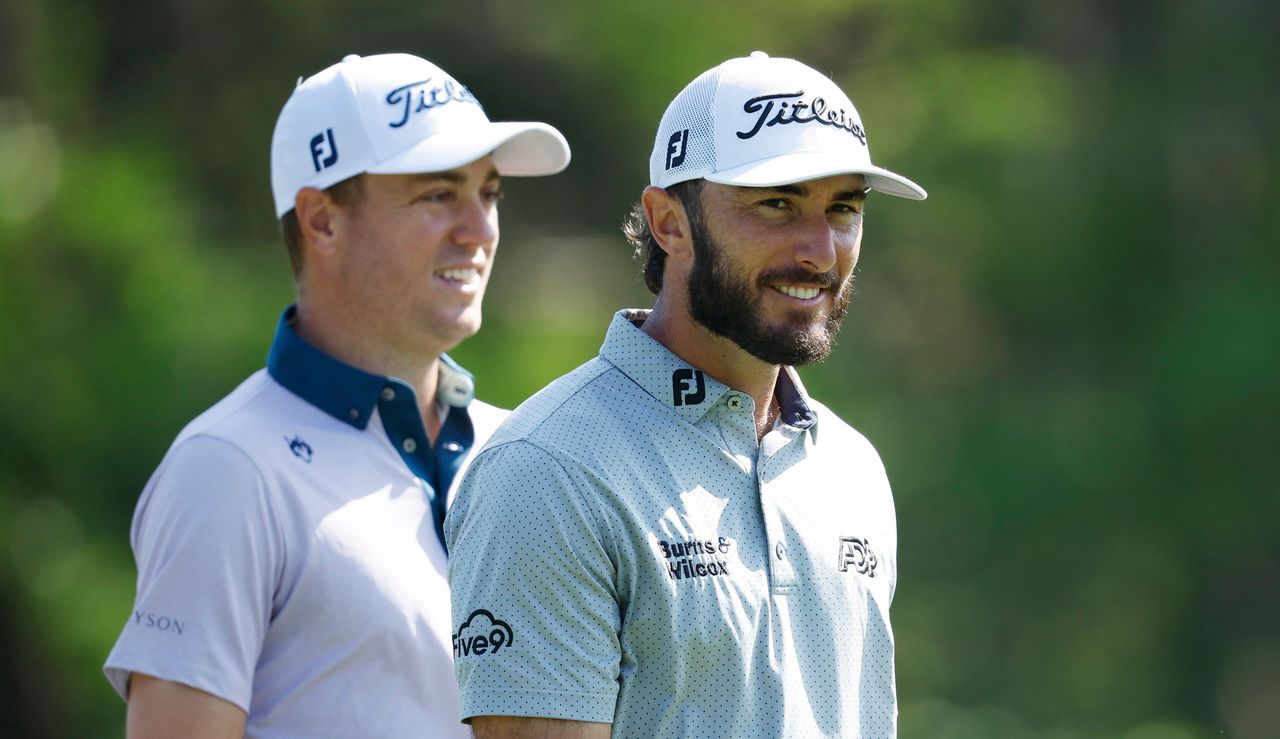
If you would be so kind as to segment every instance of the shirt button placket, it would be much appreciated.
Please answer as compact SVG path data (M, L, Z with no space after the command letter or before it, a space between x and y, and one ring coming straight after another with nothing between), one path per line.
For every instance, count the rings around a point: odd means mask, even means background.
M764 482L762 469L769 460L760 460L756 478L768 547L767 551L771 551L773 555L770 560L771 589L775 592L788 592L795 585L795 574L790 561L786 555L788 546L781 516L776 506L782 501L779 497L780 491L774 490Z

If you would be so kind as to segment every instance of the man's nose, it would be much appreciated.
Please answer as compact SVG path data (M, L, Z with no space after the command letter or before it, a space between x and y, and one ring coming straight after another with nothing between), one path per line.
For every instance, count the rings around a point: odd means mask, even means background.
M498 236L496 207L488 200L480 195L468 198L459 206L462 210L454 230L454 239L461 244L484 244L494 242Z
M802 220L799 225L799 231L796 235L795 252L796 261L815 273L823 273L833 269L837 265L839 244L837 234L828 220L825 213L817 213Z

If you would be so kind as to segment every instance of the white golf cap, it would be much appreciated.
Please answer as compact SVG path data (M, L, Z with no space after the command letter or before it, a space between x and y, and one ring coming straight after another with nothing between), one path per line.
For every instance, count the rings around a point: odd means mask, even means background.
M748 57L731 59L699 75L675 97L662 117L650 162L650 183L665 188L677 183L698 178L729 185L768 187L842 174L863 174L870 188L890 195L919 200L926 198L926 191L911 180L872 164L862 122L851 101L830 78L793 59L773 58L757 50Z
M361 57L353 54L309 78L300 81L280 113L272 139L271 174L277 217L293 209L296 193L307 186L322 189L359 174L407 174L444 171L460 167L491 153L498 173L508 176L550 175L565 169L571 154L564 137L553 126L537 122L490 122L479 102L468 89L432 62L409 54L396 53Z

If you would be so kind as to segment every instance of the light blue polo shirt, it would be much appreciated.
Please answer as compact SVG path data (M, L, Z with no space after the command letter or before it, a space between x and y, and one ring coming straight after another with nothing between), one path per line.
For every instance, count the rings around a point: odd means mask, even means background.
M140 672L201 689L247 711L246 737L402 737L410 734L462 738L470 734L458 721L458 699L452 669L447 560L440 534L445 507L459 471L507 413L472 398L473 383L465 371L442 356L437 401L449 409L435 446L429 445L413 388L398 379L370 374L336 360L303 340L292 328L292 309L281 318L266 366L191 423L179 435L140 496L130 537L138 567L137 598L105 667L108 680L125 697L131 672Z
M782 416L758 443L751 399L690 367L632 323L644 314L624 311L615 316L599 356L547 387L518 408L484 448L465 475L446 522L453 601L453 647L464 715L523 715L612 723L615 737L893 737L896 733L894 644L888 615L897 575L895 511L882 463L867 440L806 394L793 370L784 367L776 389Z

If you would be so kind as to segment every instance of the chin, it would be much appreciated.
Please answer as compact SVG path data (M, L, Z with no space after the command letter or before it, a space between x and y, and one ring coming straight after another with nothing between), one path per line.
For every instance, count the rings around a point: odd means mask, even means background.
M787 331L792 332L807 333L822 329L827 323L826 313L816 314L810 312L796 311L779 320L771 323L770 328L778 332Z
M449 332L453 338L450 348L475 335L481 327L482 321L478 314L473 318L467 318L456 322L454 326L453 331Z
M418 327L419 336L424 345L441 347L441 351L449 351L466 339L476 334L482 325L479 311L460 313L438 313L425 319Z

